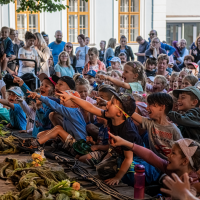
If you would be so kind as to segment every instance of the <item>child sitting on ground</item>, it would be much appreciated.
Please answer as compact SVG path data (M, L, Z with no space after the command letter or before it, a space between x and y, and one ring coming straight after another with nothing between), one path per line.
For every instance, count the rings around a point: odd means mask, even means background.
M180 178L187 172L190 178L190 185L196 187L196 185L199 181L198 182L199 177L198 176L197 171L200 167L200 144L193 140L189 139L181 139L175 142L172 147L172 150L168 157L168 161L160 158L154 153L150 150L138 145L125 140L122 138L109 133L109 134L111 138L111 145L114 147L120 146L124 146L130 150L135 154L140 157L148 163L154 166L171 177L172 173L176 173ZM192 189L191 187L191 191L196 197L197 193L193 188Z
M111 73L111 77L117 79L121 81L123 81L122 74L120 71L116 70L112 70ZM117 92L117 93L122 92L123 92L123 88L115 86L113 83L109 84L112 85L114 87L116 87L115 88Z
M198 78L196 76L192 75L189 75L185 76L182 82L182 89L183 89L189 86L196 86L194 85L198 82Z
M147 93L154 93L156 92L167 93L166 89L167 85L167 80L164 76L160 75L158 75L154 78L154 82L153 85L147 84L146 85L146 89Z
M171 123L167 120L167 115L172 109L173 105L173 101L170 95L169 95L165 93L153 93L147 97L147 110L149 114L149 118L143 117L137 113L133 113L132 118L134 120L141 124L142 124L142 128L147 129L149 141L149 144L150 148L155 154L164 159L167 159L167 157L171 152L171 150L173 142L177 140L182 138L181 132L180 131L176 126L175 124Z
M189 138L193 139L197 141L200 141L200 107L199 109L200 103L200 92L197 88L193 86L190 86L183 89L175 90L174 89L173 94L177 99L178 97L178 110L181 111L185 112L185 114L181 114L174 111L169 112L168 116L174 123L178 124L181 130L181 132L184 138Z
M169 88L168 92L172 91L174 87L174 83L177 82L178 82L179 72L176 72L172 73L172 74L169 80Z
M106 75L101 75L100 78L101 80L105 80L106 79L113 83L115 85L126 89L126 93L131 93L136 91L141 92L145 91L146 83L146 77L144 73L144 68L142 64L140 62L136 61L130 61L132 62L128 62L125 64L123 74L124 82Z
M123 73L121 65L121 61L119 57L113 57L110 62L111 62L112 71L113 70L117 70L121 72L122 73Z
M96 72L93 70L89 70L85 76L85 78L89 81L90 85L92 88L92 90L98 91L98 87L97 89L98 85L96 82L95 75L96 77Z
M189 68L189 70L191 73L192 74L195 76L197 76L199 72L199 68L198 64L197 64L193 62L192 63L188 63L186 67L188 70Z
M11 87L8 91L7 89L8 97L7 95L8 100L4 99L0 99L0 103L10 108L9 112L10 116L10 124L7 125L8 128L11 128L19 130L26 130L27 121L26 120L26 116L24 112L18 103L17 98L19 97L23 97L23 93L19 87L15 86L16 87Z
M103 110L96 107L88 102L74 96L66 93L64 94L60 94L62 101L67 102L70 100L89 112L108 120L108 126L110 130L113 134L118 135L127 140L131 142L131 141L136 143L142 146L143 142L139 134L136 126L133 122L130 116L135 112L135 101L132 95L128 93L124 94L118 94L113 91L113 96L111 100L107 102L106 109L107 110ZM120 180L129 185L134 185L134 170L133 168L135 163L141 163L145 165L146 173L146 179L148 183L157 180L160 174L156 170L156 169L144 162L139 158L133 157L133 153L129 151L130 150L126 148L122 147L118 149L119 155L119 159L118 166L119 170L114 177L106 180L105 182L110 185L118 184ZM109 157L115 152L110 151L105 158ZM132 163L134 159L134 164Z
M190 71L188 69L184 68L183 68L181 72L179 73L178 84L178 88L181 89L182 87L182 80L183 80L185 76L190 75L191 75Z
M62 101L62 98L60 104L56 103L56 102L51 100L47 97L38 94L33 92L28 91L26 92L30 94L29 97L33 99L38 99L44 103L50 108L54 111L56 111L62 115L64 119L63 123L63 127L59 126L59 125L50 130L40 132L38 135L37 139L33 140L31 143L32 146L40 149L41 145L45 143L47 141L51 139L56 139L58 135L59 136L60 136L64 143L63 148L64 149L66 150L74 156L76 155L76 154L72 147L73 143L81 139L86 139L87 135L86 128L86 124L83 117L76 104L69 100L70 101ZM80 98L80 95L75 91L67 90L66 93L68 93L79 98ZM62 92L61 94L65 93L66 92ZM61 93L57 94L58 95Z
M148 58L145 65L145 72L147 77L151 76L155 76L156 74L157 63L157 59L155 58Z
M32 136L36 138L38 133L42 131L51 129L52 128L52 124L49 118L49 115L52 110L42 102L38 100L36 100L36 105L37 111L36 109L36 114L33 131L32 132ZM56 83L51 79L53 78L49 78L46 76L47 75L42 73L39 78L40 78L41 83L42 81L40 88L40 94L44 96L52 96L54 95L55 87ZM18 84L24 93L26 97L29 95L27 92L28 89L30 91L29 87L26 85L22 79L16 76L14 76L14 78L13 82ZM27 128L23 129L24 130Z
M6 70L8 61L13 59L17 56L14 56L13 45L12 41L9 37L10 33L10 29L7 27L2 27L1 29L1 33L2 37L0 39L0 63L2 76L4 77L6 73Z

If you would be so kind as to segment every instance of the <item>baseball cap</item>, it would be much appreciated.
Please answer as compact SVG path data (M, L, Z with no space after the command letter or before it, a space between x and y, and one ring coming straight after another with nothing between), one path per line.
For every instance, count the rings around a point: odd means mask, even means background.
M73 80L74 79L68 76L64 76L62 77L61 77L57 80L60 80L64 82L68 85L71 90L75 90L75 81ZM53 79L53 76L52 77Z
M151 82L154 82L155 77L151 76L150 76L146 78L149 78Z
M199 89L194 86L191 86L187 87L183 89L173 90L173 94L177 99L179 95L181 92L192 92L198 99L199 101L200 99L200 93Z
M87 75L91 76L95 78L96 74L97 73L93 70L89 70L87 73Z
M119 62L121 65L121 59L118 57L114 57L109 61L112 62Z
M131 116L133 116L131 115L135 112L136 106L135 100L132 94L128 93L119 93L119 94L113 90L110 90L117 99L122 103L123 109L122 111L126 112L124 114L127 118L126 114L130 115L127 117ZM118 108L121 110L119 107Z
M6 91L8 92L12 92L16 94L17 96L22 97L24 94L21 89L20 87L16 86L12 87Z
M54 85L54 88L57 83L57 81L58 81L59 77L56 76L56 77L54 77L54 79L52 77L49 77L45 73L41 73L40 75L38 75L39 80L42 82L45 79L49 80ZM55 75L54 75L55 76ZM56 77L57 77L57 78Z

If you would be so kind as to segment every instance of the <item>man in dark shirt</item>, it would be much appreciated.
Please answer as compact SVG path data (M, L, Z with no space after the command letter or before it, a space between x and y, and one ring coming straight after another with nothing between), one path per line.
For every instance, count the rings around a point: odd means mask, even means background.
M147 50L148 42L145 40L140 36L139 35L136 39L136 40L138 43L139 44L138 53L135 53L136 57L137 55L137 60L143 64L145 60L145 51Z

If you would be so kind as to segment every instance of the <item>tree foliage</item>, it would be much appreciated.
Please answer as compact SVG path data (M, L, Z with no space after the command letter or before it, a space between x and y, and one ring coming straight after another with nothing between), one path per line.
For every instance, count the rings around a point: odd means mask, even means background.
M61 2L68 2L65 0L19 0L20 4L20 6L17 10L17 12L23 11L27 11L27 10L31 12L54 12L63 10L70 6L66 5L65 5ZM15 0L0 0L0 4L3 5L8 4L12 2L15 3ZM88 2L88 0L81 0L84 1Z

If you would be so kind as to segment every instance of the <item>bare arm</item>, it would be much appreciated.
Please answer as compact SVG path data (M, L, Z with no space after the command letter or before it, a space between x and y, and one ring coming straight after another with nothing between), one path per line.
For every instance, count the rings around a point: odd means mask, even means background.
M9 102L8 100L4 99L0 99L0 103L11 108L12 109L14 109L14 104Z
M135 112L134 112L131 117L132 119L141 124L142 124L142 116L138 114Z
M60 72L56 72L56 76L61 77L61 73Z
M89 62L89 58L88 54L86 54L85 65Z
M136 53L137 56L145 56L145 53Z

